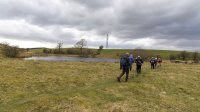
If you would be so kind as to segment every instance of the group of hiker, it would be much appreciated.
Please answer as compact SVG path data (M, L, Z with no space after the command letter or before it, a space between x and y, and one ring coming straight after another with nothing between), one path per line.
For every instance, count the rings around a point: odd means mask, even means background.
M126 74L125 82L126 81L127 83L129 75L129 71L133 70L132 69L132 66L135 62L136 66L136 69L137 75L141 74L141 69L143 62L143 61L142 57L138 56L134 59L134 58L132 54L129 55L129 53L125 53L127 54L121 56L120 59L120 70L122 70L122 73L117 77L117 81L119 82L121 81L121 77L125 74ZM161 67L161 64L162 60L159 56L159 58L155 57L155 58L153 57L150 59L151 69L156 69L154 68L158 65L156 64L159 63Z
M153 57L150 59L151 69L155 69L155 68L159 62L160 66L161 66L162 59L159 57L160 58L155 57Z

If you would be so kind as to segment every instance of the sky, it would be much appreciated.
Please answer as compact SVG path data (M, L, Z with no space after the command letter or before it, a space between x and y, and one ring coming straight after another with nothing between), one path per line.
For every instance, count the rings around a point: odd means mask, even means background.
M58 42L62 42L65 47L74 47L75 43L81 39L86 39L88 47L97 48L101 45L105 46L106 42L106 35L109 34L109 48L124 49L132 49L136 48L151 49L176 50L195 50L200 51L200 0L0 0L0 42L5 42L25 48L40 47L46 47L55 48Z

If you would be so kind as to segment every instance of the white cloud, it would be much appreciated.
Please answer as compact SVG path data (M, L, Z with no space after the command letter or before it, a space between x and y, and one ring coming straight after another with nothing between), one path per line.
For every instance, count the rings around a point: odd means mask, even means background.
M5 38L11 38L19 40L29 40L40 41L40 42L49 40L51 41L53 41L57 38L53 37L53 36L52 32L48 30L38 26L31 24L28 23L24 20L0 20L0 35Z
M97 47L100 45L105 45L106 34L110 33L110 48L134 48L136 47L154 49L198 49L199 47L198 43L200 39L200 12L199 14L200 6L200 1L194 0L138 0L100 0L48 0L50 1L42 0L1 0L0 3L1 10L0 11L0 38L6 40L6 39L11 40L11 39L24 42L30 41L40 43L56 44L58 42L62 42L67 46L73 46L75 42L84 37L88 42L88 47ZM24 46L23 44L18 46Z

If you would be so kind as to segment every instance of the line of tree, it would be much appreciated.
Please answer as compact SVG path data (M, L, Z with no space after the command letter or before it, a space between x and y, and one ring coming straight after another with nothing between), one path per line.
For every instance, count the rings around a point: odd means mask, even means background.
M169 57L170 60L181 60L185 61L189 60L193 60L193 62L198 63L200 60L200 53L196 51L197 52L191 52L183 51L177 54L171 54Z
M103 51L103 46L101 45L98 50L92 49L88 49L87 46L87 41L84 39L83 39L79 40L79 41L75 43L74 48L70 48L64 49L63 47L63 43L59 42L56 47L55 49L49 49L45 48L43 49L43 53L48 54L67 54L78 55L82 57L87 57L92 56L90 57L95 57L100 54L101 54L102 49Z

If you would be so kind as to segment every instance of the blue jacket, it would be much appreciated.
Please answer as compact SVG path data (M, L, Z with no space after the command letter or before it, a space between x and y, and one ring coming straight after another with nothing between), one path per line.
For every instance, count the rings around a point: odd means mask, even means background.
M134 58L133 55L131 55L130 54L129 59L131 66L134 62Z

